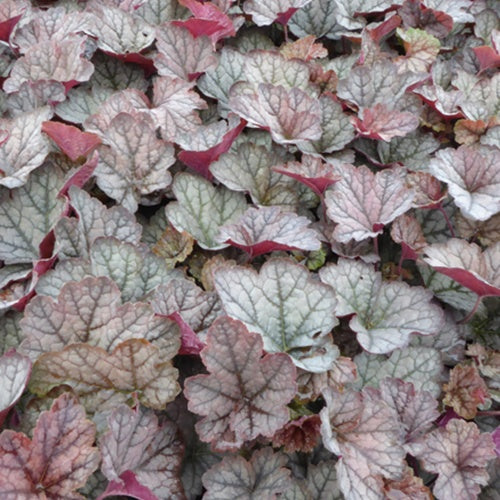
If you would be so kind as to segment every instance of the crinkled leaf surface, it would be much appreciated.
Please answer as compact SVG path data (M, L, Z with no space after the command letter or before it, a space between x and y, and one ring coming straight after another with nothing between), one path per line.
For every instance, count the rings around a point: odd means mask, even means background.
M136 117L127 113L121 113L112 119L103 139L104 145L99 148L99 161L95 173L99 187L111 197L115 199L132 212L137 210L141 197L157 190L166 188L171 182L171 176L167 169L174 163L174 152L171 144L157 138L154 121L146 116Z
M202 248L215 249L223 248L229 245L219 243L216 238L220 227L237 219L246 210L246 202L243 195L228 190L223 187L216 188L206 179L186 173L180 173L174 178L173 191L178 201L167 204L166 211L168 219L177 230L189 232Z
M327 405L320 413L322 423L321 432L324 444L331 452L341 456L336 466L340 487L346 498L357 498L364 494L366 498L375 498L380 485L374 480L374 476L379 474L388 478L398 478L402 472L405 453L403 448L400 425L391 408L374 392L366 389L361 393L350 390L340 393L330 387L322 391Z
M155 316L150 306L144 303L128 303L121 305L121 294L116 284L106 277L88 277L79 282L68 282L62 288L56 301L48 296L36 296L27 307L26 313L21 323L25 338L21 349L35 360L41 353L60 350L68 344L85 343L110 351L126 340L133 338L149 340L159 347L163 357L169 359L177 353L180 345L178 330L175 324L168 319Z
M500 242L495 243L482 252L481 248L475 243L468 243L465 239L451 238L445 243L436 243L426 247L424 260L437 271L451 278L480 296L500 296Z
M195 425L201 441L211 442L214 449L222 451L227 450L235 450L245 442L254 439L260 435L270 437L288 421L289 415L286 405L293 397L296 391L295 376L296 368L288 355L281 353L262 355L262 339L259 334L249 332L242 323L225 316L215 321L207 333L207 346L201 352L201 358L210 374L191 377L186 380L184 388L189 410L205 417Z
M7 131L7 139L0 146L0 160L1 164L0 185L5 186L11 189L25 184L30 173L42 164L49 152L49 141L41 132L42 123L53 115L47 107L35 109L36 110L18 115L11 120L1 120L0 129Z
M218 62L218 57L213 50L212 44L209 38L204 36L195 38L187 28L177 26L167 23L157 29L156 38L156 42L159 53L154 60L154 64L158 70L159 75L168 76L189 80L208 70L215 68Z
M9 411L16 403L21 396L28 382L31 372L31 361L25 356L12 351L4 354L0 357L0 378L2 386L2 391L0 394L0 424L1 426Z
M480 490L480 485L486 485L489 477L486 468L487 462L495 457L494 444L491 435L480 432L476 424L458 419L452 419L447 423L446 427L437 429L428 434L423 438L421 443L415 445L412 453L419 459L427 470L438 473L438 477L432 491L438 499L453 498L460 500L476 498Z
M56 223L64 210L64 201L56 196L64 181L60 170L49 162L31 175L28 181L25 185L10 192L5 188L1 188L0 223L2 234L0 241L0 257L6 264L17 263L31 263L39 258L39 245Z
M436 335L443 323L443 314L440 308L430 303L433 297L432 293L421 287L412 287L402 282L384 282L380 273L374 271L372 265L340 258L337 264L329 264L320 271L320 279L334 288L339 301L336 313L341 316L356 314L349 324L352 329L357 332L357 338L362 347L369 352L378 354L386 353L408 345L410 333L419 333L425 335Z
M277 207L264 207L258 208L250 207L236 223L223 226L220 230L217 238L222 242L228 243L244 250L253 256L277 250L319 250L321 246L319 235L315 230L308 228L310 222L307 218L288 212L283 212Z
M181 390L177 381L178 371L160 349L143 338L133 338L119 343L115 349L109 352L102 348L85 343L76 343L69 345L59 352L46 352L39 357L34 366L32 379L29 387L32 392L39 395L45 395L54 387L62 384L71 386L81 399L86 400L86 407L93 412L113 396L118 396L118 401L125 403L135 392L141 403L148 407L160 410L165 408L166 404L174 399Z
M286 456L279 453L273 453L272 448L267 447L253 453L249 462L239 455L228 457L205 473L202 478L203 484L207 490L204 496L205 500L232 500L236 498L267 498L271 500L275 499L278 493L283 493L289 486L290 471L284 467L286 463Z
M0 477L0 493L6 498L43 498L62 498L74 500L84 498L75 491L84 485L91 474L97 469L100 459L99 451L93 445L95 438L95 425L86 419L84 407L79 404L74 396L66 393L57 398L49 411L42 412L38 420L31 440L23 433L6 430L0 435L0 461L3 471Z
M96 198L75 186L72 186L69 191L71 205L76 212L77 218L62 217L55 228L59 257L87 257L90 249L96 239L100 237L113 237L128 243L138 244L141 237L142 229L130 212L123 207L119 206L108 208Z
M484 221L500 211L500 199L498 195L500 187L500 154L497 150L486 147L479 149L463 145L457 149L447 148L436 153L436 157L429 165L430 172L440 180L447 183L448 189L456 204L467 218Z
M101 468L108 481L122 482L121 476L128 471L132 473L137 481L154 495L161 498L183 498L182 486L179 477L183 446L177 435L176 426L169 421L159 425L157 416L152 412L139 409L133 410L125 405L119 405L108 418L108 429L99 440L99 447L101 451L103 460Z
M338 224L334 230L333 237L337 240L344 243L352 239L359 241L369 237L375 237L382 232L384 226L409 209L412 205L414 193L404 185L403 171L387 169L374 174L364 165L357 167L344 163L338 170L341 180L329 189L325 194L328 217Z
M291 355L297 366L313 372L324 372L338 356L338 349L332 342L329 332L338 322L335 316L335 310L337 303L334 292L330 287L312 279L307 269L289 259L279 259L268 260L258 273L252 269L237 266L221 268L215 271L215 287L222 301L224 308L228 315L245 323L249 330L259 333L263 339L265 350L269 352L285 352Z
M329 0L319 0L309 3L295 13L291 18L288 25L292 32L297 36L301 37L309 35L314 35L318 38L325 36L329 38L338 38L336 32L340 30L345 31L337 23L337 7L336 3Z
M62 83L87 81L91 77L94 67L91 62L82 57L84 51L85 37L79 36L73 36L60 40L49 40L30 47L24 55L16 61L9 77L4 84L4 90L9 93L17 91L24 81L54 80Z
M259 84L256 90L253 85L243 82L234 84L231 89L229 105L233 111L237 113L248 122L250 126L267 128L276 142L281 144L294 143L300 141L321 139L321 109L317 101L312 98L305 92L297 88L287 89L282 86L274 86L270 84Z

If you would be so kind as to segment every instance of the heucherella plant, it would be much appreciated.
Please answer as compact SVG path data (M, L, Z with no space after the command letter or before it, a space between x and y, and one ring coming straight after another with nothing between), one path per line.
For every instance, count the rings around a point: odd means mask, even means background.
M500 375L500 6L491 0L0 0L0 453L0 499L26 499L251 500L493 499L498 495Z

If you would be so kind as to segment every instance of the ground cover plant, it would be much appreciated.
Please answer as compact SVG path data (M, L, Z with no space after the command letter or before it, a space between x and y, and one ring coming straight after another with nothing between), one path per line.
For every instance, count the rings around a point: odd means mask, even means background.
M0 5L0 285L0 498L5 499L302 499L494 499L498 494L500 367L499 341L500 251L500 4L494 0L65 0L55 1L1 0Z

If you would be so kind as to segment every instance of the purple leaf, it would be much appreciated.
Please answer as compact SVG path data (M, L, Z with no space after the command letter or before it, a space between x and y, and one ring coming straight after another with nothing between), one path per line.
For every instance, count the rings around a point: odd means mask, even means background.
M266 253L279 250L319 250L321 243L315 230L308 228L310 221L293 213L284 213L277 207L263 207L259 208L249 207L236 223L223 225L217 237L221 242L228 243L244 250L253 257Z
M246 0L244 4L244 9L245 13L251 15L254 22L259 26L269 25L276 21L284 25L286 25L289 19L297 10L311 2L311 0Z
M477 244L451 237L446 243L437 243L426 247L424 260L437 271L448 276L462 285L471 290L481 297L488 296L500 296L500 242L493 244L483 252Z
M270 437L289 420L289 413L286 405L296 393L296 370L289 356L281 353L263 355L263 342L259 334L249 332L242 323L223 316L214 322L207 334L207 346L201 351L201 358L210 374L191 377L186 380L184 392L189 402L188 410L205 417L195 425L201 440L212 443L213 448L219 450L236 450L246 441L254 439L261 435Z
M112 482L105 492L117 494L140 493L140 499L146 499L167 498L180 499L184 498L182 486L179 476L184 446L176 433L176 426L168 421L159 425L157 416L151 411L146 411L139 409L133 410L125 405L119 405L108 417L108 429L99 440L99 447L101 451L103 460L101 468L104 475Z
M415 193L404 185L403 171L399 170L385 170L374 174L365 166L356 167L344 163L336 172L343 178L325 193L325 198L327 209L327 214L337 225L332 236L339 241L345 243L352 239L359 241L369 237L375 237L383 231L383 226L387 224L411 208Z

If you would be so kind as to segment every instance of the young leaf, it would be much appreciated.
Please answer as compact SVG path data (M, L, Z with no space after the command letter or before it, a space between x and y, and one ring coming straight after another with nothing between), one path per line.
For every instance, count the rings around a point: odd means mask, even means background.
M417 260L418 256L427 245L422 229L418 220L411 216L406 214L403 214L396 219L392 224L390 233L393 240L397 243L401 244L402 248L402 258Z
M67 37L63 40L49 40L30 47L23 56L18 59L13 66L9 77L5 82L3 87L5 92L10 93L17 91L24 81L36 82L42 80L54 80L70 86L77 82L89 81L94 69L93 64L83 57L86 38L78 35Z
M228 315L243 322L250 330L258 333L262 336L265 350L269 352L285 352L291 355L296 365L308 371L321 372L327 370L338 356L338 349L332 342L329 332L338 322L334 314L337 303L334 292L330 287L312 279L307 270L290 259L272 259L264 264L259 273L251 269L238 266L230 267L221 267L214 272L216 289Z
M269 129L273 139L280 144L296 143L300 141L317 140L321 138L321 109L317 101L312 98L305 92L297 88L289 90L282 86L276 86L269 84L259 84L256 90L252 84L240 81L231 87L229 105L232 111L237 113L253 127L261 127Z
M311 0L246 0L244 4L244 9L245 13L251 15L253 22L259 26L269 25L276 21L284 25L286 25L289 19L297 10L311 2Z
M98 450L93 445L95 438L95 425L85 418L85 410L70 393L63 393L53 404L50 410L41 413L34 430L32 441L23 433L6 430L0 435L0 463L3 471L0 477L0 494L5 498L62 498L74 500L83 498L75 491L84 485L92 473L98 468L100 457Z
M210 374L191 377L185 381L184 393L188 401L188 410L205 417L195 425L201 441L212 442L212 448L219 451L236 450L245 442L256 438L260 435L270 437L289 420L289 413L286 405L296 393L296 369L289 356L281 353L262 355L262 339L260 335L249 332L242 323L224 316L213 323L207 334L207 345L201 352L201 358Z
M71 205L79 218L62 217L55 228L55 233L60 257L88 257L91 246L96 239L103 236L116 238L121 241L133 244L139 244L141 236L142 228L136 221L133 215L121 205L108 208L98 200L76 186L72 186L69 190L69 194Z
M183 451L183 446L177 435L176 428L173 423L167 422L159 425L157 416L152 412L139 409L133 410L125 405L119 405L108 417L108 430L99 438L99 447L101 451L103 460L101 468L104 474L111 483L108 487L107 492L112 488L111 484L116 483L125 485L125 491L119 491L121 495L131 494L127 487L131 475L144 488L157 498L166 498L179 499L184 498L179 476Z
M216 188L208 181L200 177L185 173L180 173L175 178L173 185L173 191L178 201L169 203L166 208L167 217L173 226L180 231L185 231L193 236L201 247L214 250L227 247L227 244L220 244L216 238L220 227L235 220L245 211L246 203L244 196L230 191L222 187Z
M277 207L263 207L259 208L249 207L236 223L223 225L220 230L217 239L222 242L228 243L244 250L253 257L265 253L281 250L300 250L311 251L320 249L321 243L315 230L308 228L311 223L308 219L289 212L283 212Z
M284 492L290 486L290 471L284 467L286 463L286 456L279 453L273 453L272 448L267 447L254 452L249 462L239 455L226 457L223 461L213 467L203 475L202 480L207 491L204 496L204 500L233 500L237 498L265 498L271 500L275 500L278 494Z
M172 145L157 138L155 125L152 119L145 115L136 116L126 113L120 113L112 119L103 138L104 145L99 148L99 162L95 171L98 185L106 194L122 203L124 207L133 212L137 211L141 197L165 188L171 183L171 176L167 169L174 163L175 159Z
M397 34L402 40L407 55L395 59L400 71L427 72L439 53L441 44L438 39L431 34L423 30L411 28L405 31L398 27Z
M451 370L450 375L449 382L443 386L445 394L443 401L447 406L451 406L457 414L466 419L471 419L475 417L477 412L477 405L484 404L489 395L488 389L485 382L481 377L475 365L457 365Z
M482 252L480 247L474 243L469 243L463 239L451 238L445 243L436 243L426 247L424 260L437 271L448 276L481 297L488 296L500 296L500 291L500 241L494 244Z
M272 439L273 447L279 447L283 446L287 453L299 452L308 453L312 452L318 443L321 421L318 415L314 414L308 416L304 416L289 422L275 433Z
M49 108L45 107L19 115L10 120L5 119L0 122L0 128L8 133L7 139L0 144L0 161L2 166L0 173L0 184L11 189L21 186L26 183L29 175L32 171L41 165L49 152L50 148L48 139L41 133L42 123L53 115Z
M445 428L441 427L428 434L422 439L421 443L415 444L412 452L422 463L426 470L439 474L432 491L438 499L454 498L460 500L476 499L480 490L480 485L486 485L489 477L486 468L488 461L496 457L495 448L491 435L485 433L481 433L475 423L469 423L459 419L452 419L447 424Z
M21 325L25 339L22 344L22 350L35 360L42 352L61 350L65 345L85 342L109 351L128 339L146 339L158 346L164 359L173 357L178 351L180 344L177 326L170 320L155 316L150 306L144 303L127 303L121 306L121 295L117 285L108 278L87 277L80 282L68 282L62 288L56 302L48 296L36 296L28 305Z
M0 227L2 231L2 237L0 241L0 257L5 264L22 263L31 263L39 258L40 254L39 246L61 216L64 209L64 201L56 196L64 181L60 170L55 168L52 164L48 163L33 173L26 184L10 192L5 188L1 188L0 219Z
M500 199L498 195L500 187L500 154L497 150L486 147L477 149L464 145L457 149L449 148L437 152L435 158L429 165L430 172L440 180L447 183L449 191L455 202L465 216L472 219L484 221L500 211Z
M197 77L200 74L217 66L218 58L214 52L209 38L204 36L196 38L186 28L173 25L172 23L167 23L158 28L156 35L157 37L156 42L159 53L154 60L154 64L158 70L159 75L164 76L176 77L185 80L190 80Z
M338 224L334 230L333 237L340 242L345 243L352 239L359 241L369 237L375 237L383 231L383 226L394 220L398 216L406 212L412 206L414 192L405 186L402 171L386 169L375 174L364 165L357 167L344 163L338 171L342 179L328 190L325 195L328 217Z
M327 405L320 413L322 423L321 432L325 447L334 454L341 456L336 466L340 487L346 498L375 498L377 493L381 497L380 486L373 476L380 475L390 479L397 479L402 474L405 454L401 437L401 426L391 408L374 393L365 389L362 393L350 390L340 393L330 387L322 392Z
M161 410L179 394L181 388L177 382L178 372L169 359L165 358L161 350L143 338L133 338L118 344L116 348L110 352L86 343L76 343L69 345L59 352L47 352L38 357L33 369L33 375L29 387L32 392L39 395L45 395L53 388L59 385L70 385L84 402L87 409L94 412L111 398L114 402L125 403L136 393L140 402L148 407Z
M26 357L13 351L9 351L0 357L0 380L3 388L0 394L0 426L2 425L9 411L17 402L23 393L31 374L31 361Z
M350 328L357 332L357 340L366 351L377 354L386 353L408 345L411 333L419 333L423 335L434 335L439 332L444 320L442 310L437 306L430 303L433 297L431 292L421 287L411 287L403 282L383 282L381 274L373 270L372 265L346 259L340 259L336 265L330 264L319 271L321 280L335 289L339 301L336 312L338 316L356 315L349 323Z

